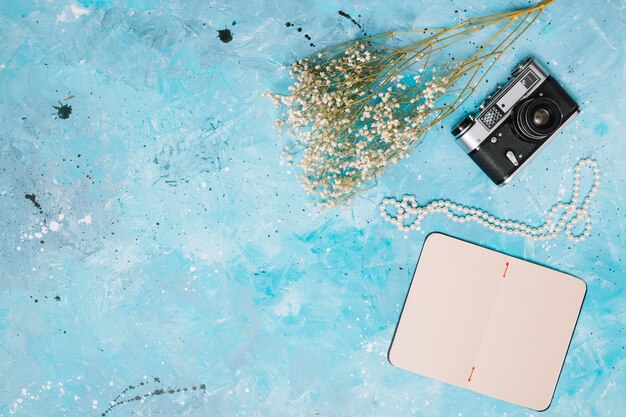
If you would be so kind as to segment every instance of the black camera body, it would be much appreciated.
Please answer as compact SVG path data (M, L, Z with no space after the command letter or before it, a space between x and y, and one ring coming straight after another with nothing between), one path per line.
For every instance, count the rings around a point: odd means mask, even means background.
M513 72L513 78L505 87L500 87L479 106L480 113L474 117L469 115L459 123L452 131L459 144L495 184L504 185L511 181L515 175L580 112L578 105L553 77L548 74L533 58L527 58Z

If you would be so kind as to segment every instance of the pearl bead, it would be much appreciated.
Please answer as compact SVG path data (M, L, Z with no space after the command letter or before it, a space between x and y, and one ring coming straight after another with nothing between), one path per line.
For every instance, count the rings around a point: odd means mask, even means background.
M493 215L483 210L470 207L446 200L434 200L424 206L419 206L414 195L406 195L400 200L392 198L384 198L380 206L380 213L383 218L406 232L413 230L419 230L419 225L425 216L434 213L443 213L454 222L462 223L473 221L493 231L511 235L516 234L526 238L537 240L547 240L556 237L558 233L564 229L566 237L575 242L582 241L591 234L591 223L589 217L589 206L598 189L600 182L600 174L598 162L590 159L581 159L577 164L574 170L574 177L571 202L567 203L559 201L547 212L544 224L536 227L532 227L523 222L499 219ZM590 190L584 198L580 207L577 206L580 199L580 187L581 171L584 166L591 167L594 179ZM573 226L580 223L585 223L582 233L578 236L572 233ZM395 208L395 216L390 214L387 207L392 204ZM409 223L405 221L411 216L416 217ZM560 214L557 220L553 221L556 214ZM462 217L458 213L467 214Z

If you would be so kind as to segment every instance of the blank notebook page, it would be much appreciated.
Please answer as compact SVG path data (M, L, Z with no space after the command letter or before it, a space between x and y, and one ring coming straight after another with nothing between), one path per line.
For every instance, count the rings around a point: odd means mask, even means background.
M397 367L535 410L543 410L549 407L582 304L586 289L584 281L572 276L438 233L427 236L389 353L389 361Z

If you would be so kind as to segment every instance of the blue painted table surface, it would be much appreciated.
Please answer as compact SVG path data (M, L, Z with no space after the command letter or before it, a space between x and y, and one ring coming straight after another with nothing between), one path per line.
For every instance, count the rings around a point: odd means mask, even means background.
M109 0L2 0L0 12L0 416L208 416L534 416L538 413L402 371L388 364L386 354L425 235L432 231L444 232L579 276L588 283L588 292L548 416L624 416L626 408L625 182L624 137L626 110L626 5L625 1L556 0L493 71L464 110L469 111L528 54L536 55L580 102L583 112L511 185L500 189L489 181L455 143L448 131L461 112L430 133L411 157L387 170L376 187L361 195L346 211L313 208L289 168L278 164L286 140L272 127L277 111L261 93L286 90L290 80L285 66L316 48L384 30L452 25L460 19L529 6L528 1L290 1L129 0L119 4ZM425 219L422 230L406 236L378 217L378 205L383 197L414 193L421 202L440 197L483 208L502 216L538 223L557 199L569 199L574 165L581 156L598 159L604 180L591 209L593 227L590 239L576 245L562 236L540 243L435 216ZM341 9L363 27L338 14Z

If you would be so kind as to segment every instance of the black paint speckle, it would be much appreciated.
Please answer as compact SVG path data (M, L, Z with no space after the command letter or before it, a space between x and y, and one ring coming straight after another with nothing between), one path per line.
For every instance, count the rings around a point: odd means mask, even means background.
M109 407L101 413L102 417L106 416L118 406L134 402L145 400L149 398L169 394L174 394L183 391L188 391L189 387L177 388L157 388L149 392L142 395L140 394L134 393L125 399L124 398L128 392L134 390L138 387L130 385L121 392L109 403ZM151 381L147 380L140 382L139 386L144 386L150 384ZM153 383L161 383L159 378L153 376ZM206 390L206 384L201 384L199 387L202 391ZM192 389L195 390L198 388L194 385Z
M38 201L36 199L36 195L34 194L26 194L25 197L26 199L30 200L39 211L42 212L42 208Z
M218 31L218 36L220 40L224 43L228 43L233 40L233 33L227 28L219 30Z
M312 37L309 34L305 33L304 32L304 37L308 42L309 40L309 44L311 47L315 47L315 45L312 41ZM291 27L296 28L296 26L291 22L286 22L285 25L287 27ZM296 30L301 33L303 32L303 28L298 26Z
M338 13L340 16L350 20L351 22L359 28L364 35L364 36L368 36L367 35L364 30L360 23L349 14L341 10L339 10Z
M58 106L52 106L57 110L57 114L58 118L63 119L68 119L70 116L72 112L72 108L70 105L58 103L62 105Z

